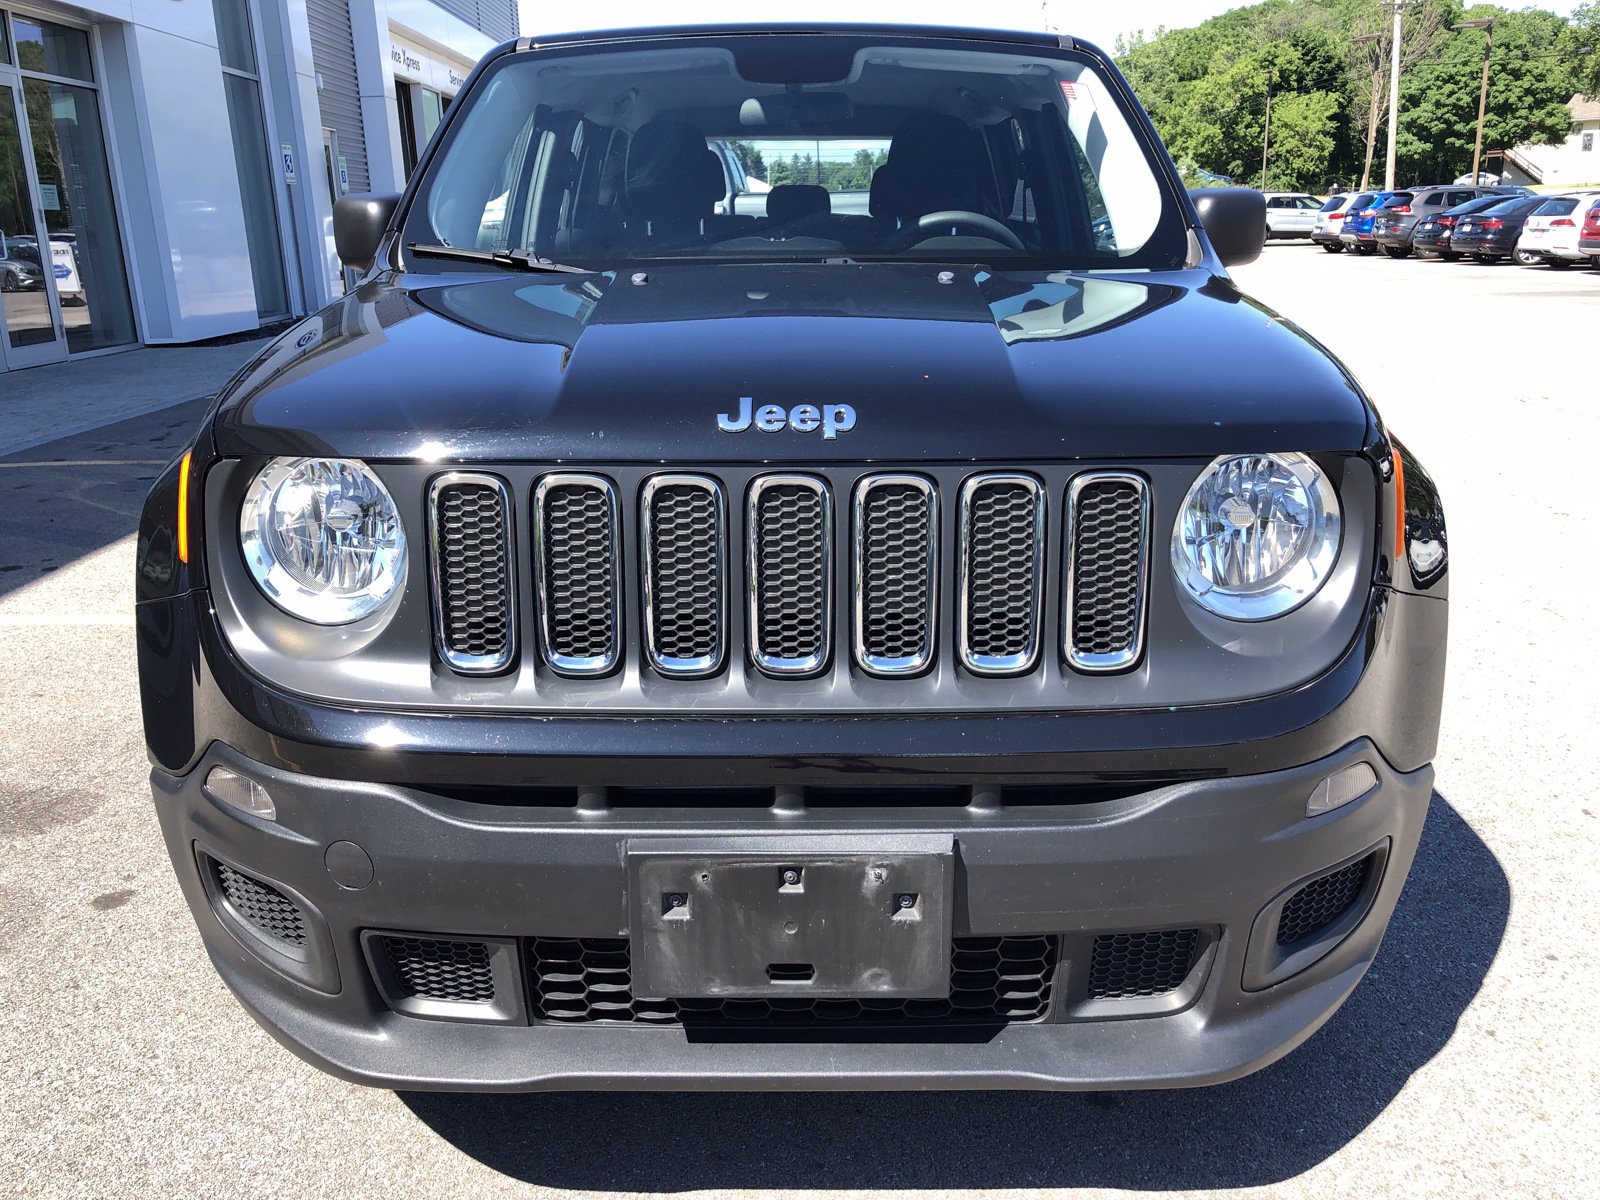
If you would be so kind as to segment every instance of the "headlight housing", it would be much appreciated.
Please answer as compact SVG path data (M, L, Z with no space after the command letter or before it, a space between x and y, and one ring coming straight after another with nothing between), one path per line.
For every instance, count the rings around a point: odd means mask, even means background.
M241 509L240 532L243 556L256 583L272 602L292 616L323 626L354 622L378 610L399 592L407 572L407 544L399 513L387 489L363 463L354 460L319 458L277 458L266 464L249 486Z
M1324 583L1337 557L1342 529L1337 494L1319 466L1303 453L1220 456L1201 475L1184 499L1173 532L1171 554L1176 577L1197 603L1214 614L1238 621L1261 621L1284 615L1306 603Z

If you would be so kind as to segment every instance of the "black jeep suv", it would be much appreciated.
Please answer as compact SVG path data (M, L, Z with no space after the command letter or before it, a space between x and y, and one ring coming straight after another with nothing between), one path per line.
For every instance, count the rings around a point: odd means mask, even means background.
M403 197L346 198L335 220L342 256L364 274L350 295L288 332L238 375L147 501L138 549L138 652L155 803L177 875L214 963L247 1010L297 1053L347 1079L407 1088L1134 1087L1220 1082L1271 1063L1330 1017L1371 964L1412 861L1429 801L1445 659L1446 536L1435 490L1345 369L1311 338L1236 290L1224 268L1261 250L1263 201L1248 190L1187 194L1124 80L1099 50L1051 35L844 27L606 34L504 44L474 71Z

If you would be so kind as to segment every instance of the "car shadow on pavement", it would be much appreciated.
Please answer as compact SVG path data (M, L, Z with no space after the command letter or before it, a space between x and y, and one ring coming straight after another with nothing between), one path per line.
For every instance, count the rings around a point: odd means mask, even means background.
M13 518L0 524L0 597L17 590L135 532L145 496L164 466L176 458L198 429L211 399L202 398L0 457L0 509ZM133 560L129 556L127 599L130 611L133 603Z
M1493 853L1443 797L1435 792L1415 866L1373 970L1327 1026L1294 1053L1263 1072L1217 1088L1169 1092L1047 1093L567 1093L506 1096L402 1092L400 1099L423 1123L464 1153L507 1176L558 1189L655 1192L749 1188L824 1189L1091 1187L1151 1190L1250 1187L1292 1179L1331 1156L1373 1122L1418 1070L1448 1043L1499 949L1509 917L1510 885Z

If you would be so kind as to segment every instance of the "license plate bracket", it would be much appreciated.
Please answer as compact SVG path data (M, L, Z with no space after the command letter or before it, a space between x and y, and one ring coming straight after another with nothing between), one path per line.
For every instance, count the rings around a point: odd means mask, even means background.
M630 886L633 992L641 997L801 999L931 998L948 995L954 858L952 837L912 835L873 840L865 851L858 839L799 837L697 840L655 839L630 841L626 858Z

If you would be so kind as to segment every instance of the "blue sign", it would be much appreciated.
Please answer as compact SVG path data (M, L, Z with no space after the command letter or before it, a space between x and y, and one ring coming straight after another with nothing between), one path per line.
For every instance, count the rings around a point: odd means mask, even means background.
M53 269L54 275L57 280L66 280L71 274L70 268L65 265L57 263L53 265Z

